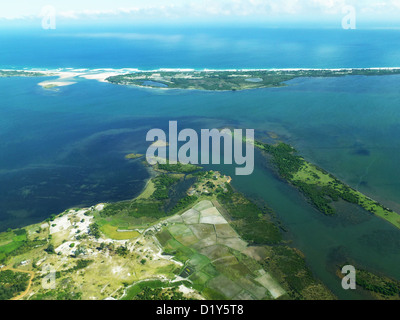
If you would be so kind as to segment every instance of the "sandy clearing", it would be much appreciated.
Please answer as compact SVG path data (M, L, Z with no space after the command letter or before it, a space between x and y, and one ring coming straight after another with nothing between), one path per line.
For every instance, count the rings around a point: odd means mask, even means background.
M59 78L60 80L65 79L71 79L76 77L80 75L82 73L77 72L73 72L64 71L60 72L56 73L56 74Z
M183 293L183 294L187 296L192 297L197 300L204 300L206 299L202 296L196 291L193 289L185 287L187 286L181 285L178 288L179 291Z
M59 78L55 80L49 80L38 83L39 86L46 89L53 87L60 87L72 85L76 83L77 82L72 80L76 77L81 74L80 73L63 71L64 72L44 72L50 76L56 76ZM65 81L68 80L70 81Z
M88 233L89 231L89 227L92 222L93 218L93 216L86 216L85 213L89 210L85 209L82 209L75 213L75 217L79 219L79 222L77 222L73 223L73 227L70 234L72 235L78 233L78 234L82 233Z
M257 278L255 280L268 290L275 299L281 296L286 293L284 289L272 278L270 274L261 269L260 271L259 269L260 276Z
M124 73L118 72L102 72L104 73L86 74L82 74L78 76L89 80L96 80L102 82L107 82L106 80L108 77L115 76L123 74Z
M101 204L98 204L93 208L98 211L102 211L104 209L105 205L104 203L99 203Z
M70 216L69 214L66 214L62 216L57 218L53 220L55 221L50 222L50 234L53 234L62 231L67 231L70 226L71 228L71 224L69 220Z
M120 266L115 266L117 267L112 268L112 270L111 270L113 274L120 274L122 273L124 269Z
M65 242L56 248L55 251L57 253L61 252L62 255L71 255L73 254L80 243L79 241L68 241L66 242ZM74 243L74 246L72 247L69 246L73 243Z

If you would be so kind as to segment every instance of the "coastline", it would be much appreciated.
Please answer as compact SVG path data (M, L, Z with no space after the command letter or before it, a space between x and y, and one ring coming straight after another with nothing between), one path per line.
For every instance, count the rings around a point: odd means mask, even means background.
M360 67L326 68L301 68L303 67L295 68L250 68L230 69L188 68L163 68L143 70L136 68L100 68L92 69L88 68L84 69L66 68L51 69L41 68L9 69L11 68L0 69L0 71L9 72L39 72L44 74L44 76L57 76L61 78L81 77L87 79L99 80L112 75L119 75L129 73L141 73L164 72L254 72L261 71L265 72L293 71L353 71L351 70L358 71L368 70L379 71L393 71L400 70L400 67L395 67Z
M361 68L357 68L263 68L217 69L201 68L197 69L191 68L161 68L149 70L141 70L137 68L98 68L94 69L84 68L69 68L47 69L43 68L5 69L0 69L0 77L57 77L56 79L48 80L38 83L42 88L50 90L72 85L77 83L80 79L93 80L104 83L109 83L119 85L129 85L139 88L169 90L174 89L193 90L216 91L235 91L256 89L260 88L281 87L285 86L285 82L294 78L301 77L309 77L313 75L307 74L300 74L303 72L307 73L314 72L319 73L332 72L332 75L318 74L313 76L332 77L358 75L364 75L356 73L381 72L388 72L389 74L377 74L375 76L390 75L391 71L395 74L400 74L400 67L375 67ZM177 84L171 82L165 87L138 84L139 79L133 79L125 81L114 80L116 79L134 75L144 75L144 80L148 78L155 81L158 79L153 79L154 73L158 74L203 73L203 82L209 80L205 74L222 73L230 72L235 73L245 73L237 76L240 78L246 77L246 73L266 73L266 77L277 76L289 78L287 79L282 78L276 82L269 83L267 78L261 79L263 81L255 82L245 81L242 83L232 82L228 82L219 75L219 79L210 81L219 81L226 87L216 87L208 88L203 85L194 84L186 85ZM188 81L197 81L189 76L181 79ZM374 74L364 74L367 76L373 76ZM164 81L161 76L159 82ZM293 72L298 74L289 74Z

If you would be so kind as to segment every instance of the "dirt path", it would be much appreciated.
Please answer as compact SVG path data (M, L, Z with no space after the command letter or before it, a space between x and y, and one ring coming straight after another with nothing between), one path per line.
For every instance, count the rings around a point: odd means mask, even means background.
M30 277L27 289L23 292L17 296L9 300L18 300L24 297L29 291L31 287L33 278L34 278L34 272L32 271L28 271L17 269L12 268L8 267L6 267L1 269L0 270L1 271L10 270L16 272L29 273L30 275Z

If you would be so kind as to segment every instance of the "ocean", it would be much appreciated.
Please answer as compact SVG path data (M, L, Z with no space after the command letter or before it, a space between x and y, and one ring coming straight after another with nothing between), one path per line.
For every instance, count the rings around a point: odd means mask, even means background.
M74 206L88 206L103 202L129 199L140 193L149 174L139 161L126 161L123 156L128 153L145 153L147 146L145 135L150 128L167 128L169 120L177 120L179 128L207 129L224 127L253 128L259 138L271 131L296 147L305 157L371 197L400 212L400 104L399 75L375 77L356 76L339 78L305 78L288 81L288 86L235 92L219 92L149 89L119 86L81 78L75 85L62 87L57 91L45 90L37 85L43 78L0 78L0 230L35 223ZM153 28L98 30L87 28L0 32L0 68L11 69L66 70L108 68L112 69L129 68L152 70L163 68L213 69L399 67L400 55L400 30L342 30L227 28ZM400 242L400 231L380 219L355 209L332 218L321 215L301 197L298 192L281 181L263 165L263 158L258 153L255 171L251 176L234 176L233 166L209 166L233 176L233 186L251 197L265 199L288 228L294 245L303 251L313 272L341 298L355 299L361 298L354 293L343 291L337 279L328 269L335 250L346 250L360 264L400 279L398 246Z
M22 29L11 31L0 27L0 67L27 68L137 68L145 70L163 68L227 69L250 68L323 68L388 67L397 66L400 58L399 43L399 30L365 30L319 29L275 29L244 27L193 27L187 26L175 27L169 26L109 28L100 29L86 26L65 28L61 26L54 30L41 30L40 26L28 30Z

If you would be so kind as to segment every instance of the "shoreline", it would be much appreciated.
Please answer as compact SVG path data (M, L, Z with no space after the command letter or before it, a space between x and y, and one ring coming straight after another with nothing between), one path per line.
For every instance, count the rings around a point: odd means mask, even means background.
M110 81L112 77L121 77L129 75L142 74L146 77L152 73L215 73L222 73L226 72L239 73L264 72L273 74L281 72L285 73L292 72L298 73L303 72L330 72L337 73L333 76L346 76L340 72L346 73L353 72L393 72L396 74L400 73L400 67L388 67L346 68L299 68L261 68L215 69L204 68L200 69L190 68L163 68L148 70L141 70L137 68L97 68L93 69L87 68L64 68L50 69L46 68L0 69L0 77L16 77L20 76L37 77L57 77L56 79L46 80L37 84L46 90L56 90L61 87L69 86L77 83L82 78L88 80L95 80L102 83L123 84ZM174 89L197 90L216 91L231 91L232 88L214 90L214 89L199 88L193 87L182 88L176 87L165 87L167 88L143 85L135 83L128 84L139 88L152 89L163 89L167 90ZM274 84L262 85L262 82L257 82L258 86L242 88L236 88L236 90L252 89L284 86L283 82L279 85ZM1 72L19 72L23 74L2 75ZM38 73L35 75L25 75L28 73ZM292 76L298 77L296 74ZM290 74L285 75L290 77Z
M124 68L83 68L79 69L75 68L59 68L55 69L47 68L26 68L22 69L14 68L0 68L0 71L39 72L49 74L49 76L68 73L71 74L83 75L90 74L96 75L105 73L139 72L137 73L156 72L232 72L261 71L339 71L362 70L400 70L400 67L387 67L348 67L326 68L309 68L305 67L289 68L245 68L231 69L195 68L162 68L154 69Z

